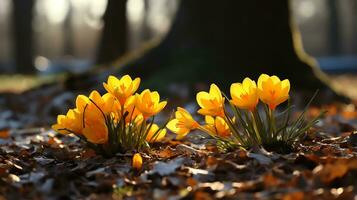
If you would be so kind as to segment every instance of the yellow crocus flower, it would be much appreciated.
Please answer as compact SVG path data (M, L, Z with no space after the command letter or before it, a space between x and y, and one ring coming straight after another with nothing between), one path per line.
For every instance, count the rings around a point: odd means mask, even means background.
M242 83L233 83L230 88L230 91L232 99L231 102L236 106L242 109L246 109L252 111L253 111L258 103L259 99L258 91L256 83L249 78L245 78Z
M124 108L124 113L127 113L127 115L125 119L126 123L129 123L134 122L137 124L141 124L141 123L143 120L143 116L140 111L136 108L136 96L130 96L125 103Z
M88 116L86 113L85 120L85 128L83 128L83 134L89 142L96 144L104 144L108 142L108 129L106 125L105 121L101 114L89 108L88 111Z
M88 97L84 95L78 95L75 102L76 106L76 110L81 113L83 113L84 110L87 105L90 101Z
M231 133L229 126L222 117L218 117L220 116L214 118L214 117L206 115L205 118L206 125L205 128L210 131L209 132L222 137L228 137L232 134Z
M202 115L219 116L223 117L224 115L223 104L224 106L224 98L223 98L220 90L215 84L211 84L210 89L208 93L203 91L199 92L196 97L197 103L202 108L198 110L198 113Z
M56 124L52 125L52 129L62 134L74 133L77 134L82 134L83 124L83 113L85 109L85 108L90 101L89 98L83 95L78 95L76 99L76 108L74 109L69 109L66 115L58 115Z
M97 106L101 109L101 111L107 115L113 112L119 112L121 108L120 104L111 93L107 93L102 96L95 90L90 93L89 97L90 98L88 99L93 100L89 103L89 106ZM93 105L92 101L96 104L94 105Z
M152 93L149 89L145 89L141 94L137 94L136 97L135 102L135 106L144 117L146 119L158 113L166 106L167 102L165 101L160 102L160 98L159 93L155 91L153 92Z
M136 170L141 170L143 162L143 160L140 154L139 153L135 153L132 159L132 167Z
M160 141L165 137L166 133L166 129L164 127L162 130L158 131L159 130L159 126L156 124L152 124L149 130L148 131L146 138L146 142L147 141L151 143ZM156 132L156 136L155 134Z
M135 78L134 80L128 75L123 76L121 79L116 78L116 77L112 75L108 77L107 83L103 83L104 88L118 99L121 105L125 105L124 104L127 98L134 94L138 88L140 84L140 78Z
M68 110L68 111L66 115L58 115L56 124L52 125L52 129L62 134L67 134L71 133L80 134L82 133L83 124L83 120L82 115L75 110L73 109Z
M175 119L171 120L166 126L169 130L178 135L177 138L177 139L181 139L185 136L191 131L189 130L193 130L199 127L200 125L196 122L188 111L183 108L179 107L178 107L176 112L175 113Z
M106 95L101 96L97 91L93 91L89 96L90 102L85 110L83 115L85 124L83 130L83 134L89 142L96 144L102 144L107 143L108 139L108 129L106 125L106 118L110 115L117 119L118 119L118 115L120 108L120 103L116 100L114 96L109 93L104 94Z
M271 110L275 110L276 106L282 103L287 100L289 96L290 84L289 80L287 79L286 79L282 81L276 76L270 76L266 74L261 74L258 80L258 92L260 100L268 105Z

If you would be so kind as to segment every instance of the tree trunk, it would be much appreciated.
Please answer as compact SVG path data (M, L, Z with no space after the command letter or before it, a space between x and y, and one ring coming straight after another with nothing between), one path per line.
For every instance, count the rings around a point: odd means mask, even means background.
M104 26L98 50L96 61L97 64L107 64L123 54L127 49L127 43L126 45L127 38L127 30L126 7L126 0L108 0L106 11L103 18L104 22Z
M289 1L285 0L251 0L247 1L227 0L219 2L211 0L182 0L176 17L169 33L162 43L144 56L123 68L120 72L122 74L127 73L146 78L150 77L154 80L148 82L151 87L161 89L169 82L215 82L227 89L232 82L240 81L245 77L257 78L261 73L273 74L290 79L295 88L311 89L326 88L326 84L317 77L325 77L317 67L316 62L304 53L299 38L299 34L291 20Z
M299 31L291 19L289 0L249 0L244 1L226 0L218 2L213 0L181 0L177 14L170 31L160 44L149 51L142 57L125 64L116 71L107 71L96 76L100 83L109 74L120 76L124 74L142 78L142 87L160 91L164 94L174 95L178 91L173 91L168 87L174 83L189 86L192 94L201 89L203 84L207 86L211 83L217 83L227 94L231 83L241 81L246 77L257 79L260 74L264 73L290 79L294 89L313 92L319 89L325 91L319 93L322 98L318 101L324 104L323 100L331 101L335 100L348 101L345 97L340 96L330 86L326 75L320 71L315 60L307 55L303 49ZM308 99L313 94L303 92L308 98L301 99Z
M65 56L70 55L74 55L74 46L73 31L72 24L73 10L73 6L71 2L69 2L69 6L68 13L65 20L63 24L64 45L63 49L63 53Z
M332 0L328 0L327 4L329 12L329 35L329 40L331 43L330 47L329 48L329 54L335 56L341 53L340 41L339 24L338 1Z
M35 69L33 63L33 40L32 36L33 36L32 26L33 10L34 0L13 0L13 24L14 46L14 51L15 63L17 71L21 73L33 73Z

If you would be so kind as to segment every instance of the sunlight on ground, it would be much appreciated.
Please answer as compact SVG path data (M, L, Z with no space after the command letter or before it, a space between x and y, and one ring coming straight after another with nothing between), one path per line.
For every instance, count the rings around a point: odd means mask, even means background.
M0 75L0 93L10 92L13 93L20 93L43 84L52 83L57 81L63 78L63 75L50 75L46 76L26 75Z
M331 76L332 84L338 89L345 95L349 97L354 100L357 100L357 87L356 89L357 83L357 74L342 74L340 75L329 75Z

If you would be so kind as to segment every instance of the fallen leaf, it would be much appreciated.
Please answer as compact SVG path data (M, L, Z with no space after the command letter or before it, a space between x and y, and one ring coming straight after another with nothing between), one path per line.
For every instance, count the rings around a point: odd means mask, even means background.
M16 176L18 175L13 174L9 174L8 179L9 181L15 183L15 182L19 182L21 180L20 177Z
M210 174L210 172L206 170L201 169L197 169L189 167L185 167L187 170L188 168L189 173L194 175L201 174L206 175Z
M190 155L192 154L197 155L204 154L206 153L202 151L189 146L184 144L180 144L176 146L176 151L177 149L180 153Z
M88 159L96 156L96 152L92 149L85 149L81 154L81 158L84 159Z
M265 165L269 165L273 162L272 161L269 157L262 155L264 154L259 154L248 152L247 155L248 157L256 159L260 164Z
M218 159L216 157L210 156L206 159L206 163L207 167L209 167L216 166L218 163Z
M199 191L197 191L194 196L194 200L209 200L213 199L210 194L205 192Z
M353 170L357 169L357 160L356 158L352 158L350 159L338 159L330 163L328 163L324 165L318 165L313 171L313 173L319 176L322 182L327 183L329 183L337 178L340 178L344 176L348 171L353 169Z
M10 137L10 131L8 130L1 130L0 133L0 138L2 139L6 139Z
M98 174L102 175L106 175L107 173L105 172L107 168L108 167L103 167L101 168L100 168L90 171L86 173L86 177L90 177L94 175L100 175Z
M171 149L173 148L168 147L164 149L158 152L160 153L156 154L161 158L169 158L173 157L177 155L177 153L176 153Z
M278 186L279 182L280 183L279 179L274 176L270 173L266 175L264 175L263 180L265 187L274 187Z
M41 165L46 165L51 163L55 161L54 159L45 158L45 157L40 156L38 157L34 157L34 158L37 162L38 163Z
M198 182L197 180L191 177L189 177L189 179L188 177L186 181L187 185L188 185L192 187L193 187L197 186Z
M47 142L52 148L63 148L63 142L61 140L56 137L50 137Z
M303 200L304 198L304 193L300 191L296 191L298 192L293 192L286 194L282 197L282 200Z
M149 174L153 174L157 173L162 176L168 175L174 173L178 167L179 167L183 164L184 160L184 158L180 157L181 158L177 158L166 163L167 162L157 161L154 164L154 165L153 169L149 172Z
M5 164L0 164L0 177L2 177L6 175L7 175L8 171L8 170Z

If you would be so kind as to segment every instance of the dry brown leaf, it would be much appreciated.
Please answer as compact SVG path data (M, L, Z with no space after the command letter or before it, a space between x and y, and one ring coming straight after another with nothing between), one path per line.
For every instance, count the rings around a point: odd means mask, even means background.
M209 193L204 192L200 191L197 191L194 196L194 199L197 200L209 200L213 199Z
M250 180L252 181L238 182L234 182L232 183L232 187L236 188L239 191L243 191L254 190L259 182L260 181L254 180Z
M59 139L56 137L50 137L47 142L52 148L63 148L64 146L63 147L63 142Z
M81 154L81 158L86 159L91 158L95 156L96 156L96 154L94 150L92 149L85 149Z
M304 198L304 193L300 191L296 192L294 192L286 194L282 197L282 200L303 200Z
M307 158L307 159L312 161L316 163L320 163L321 161L320 157L316 156L318 155L312 154L304 154L304 157Z
M243 150L239 150L238 154L239 158L243 158L241 159L245 158L244 159L248 158L247 151Z
M265 187L274 187L278 186L279 182L280 183L279 179L274 176L270 173L266 175L263 178L263 180Z
M205 146L207 151L212 152L218 152L218 150L217 146L209 144L205 144L207 145Z
M8 169L7 169L6 165L0 165L0 177L5 176L7 173Z
M352 120L357 118L357 112L355 111L343 111L342 114L343 117L347 119Z
M217 165L218 161L218 159L217 158L212 156L208 156L207 160L206 158L206 163L207 167L211 167L215 165Z
M177 155L170 147L168 147L163 150L159 151L159 153L157 155L161 158L171 158Z
M1 130L0 133L0 138L2 139L6 139L10 137L10 131L8 130Z
M168 141L170 145L171 146L175 146L179 144L182 144L182 141L175 140L171 140L169 141Z
M337 114L338 113L338 109L336 105L326 105L328 106L324 106L322 109L322 110L326 110L327 111L327 115L332 116Z
M190 177L188 178L187 178L186 182L188 186L194 187L197 186L198 182L197 180L191 177Z
M337 178L340 178L344 176L349 170L353 170L357 169L357 160L356 158L353 158L349 159L336 159L336 160L326 164L327 165L319 165L312 171L320 177L321 181L325 183L329 183Z

